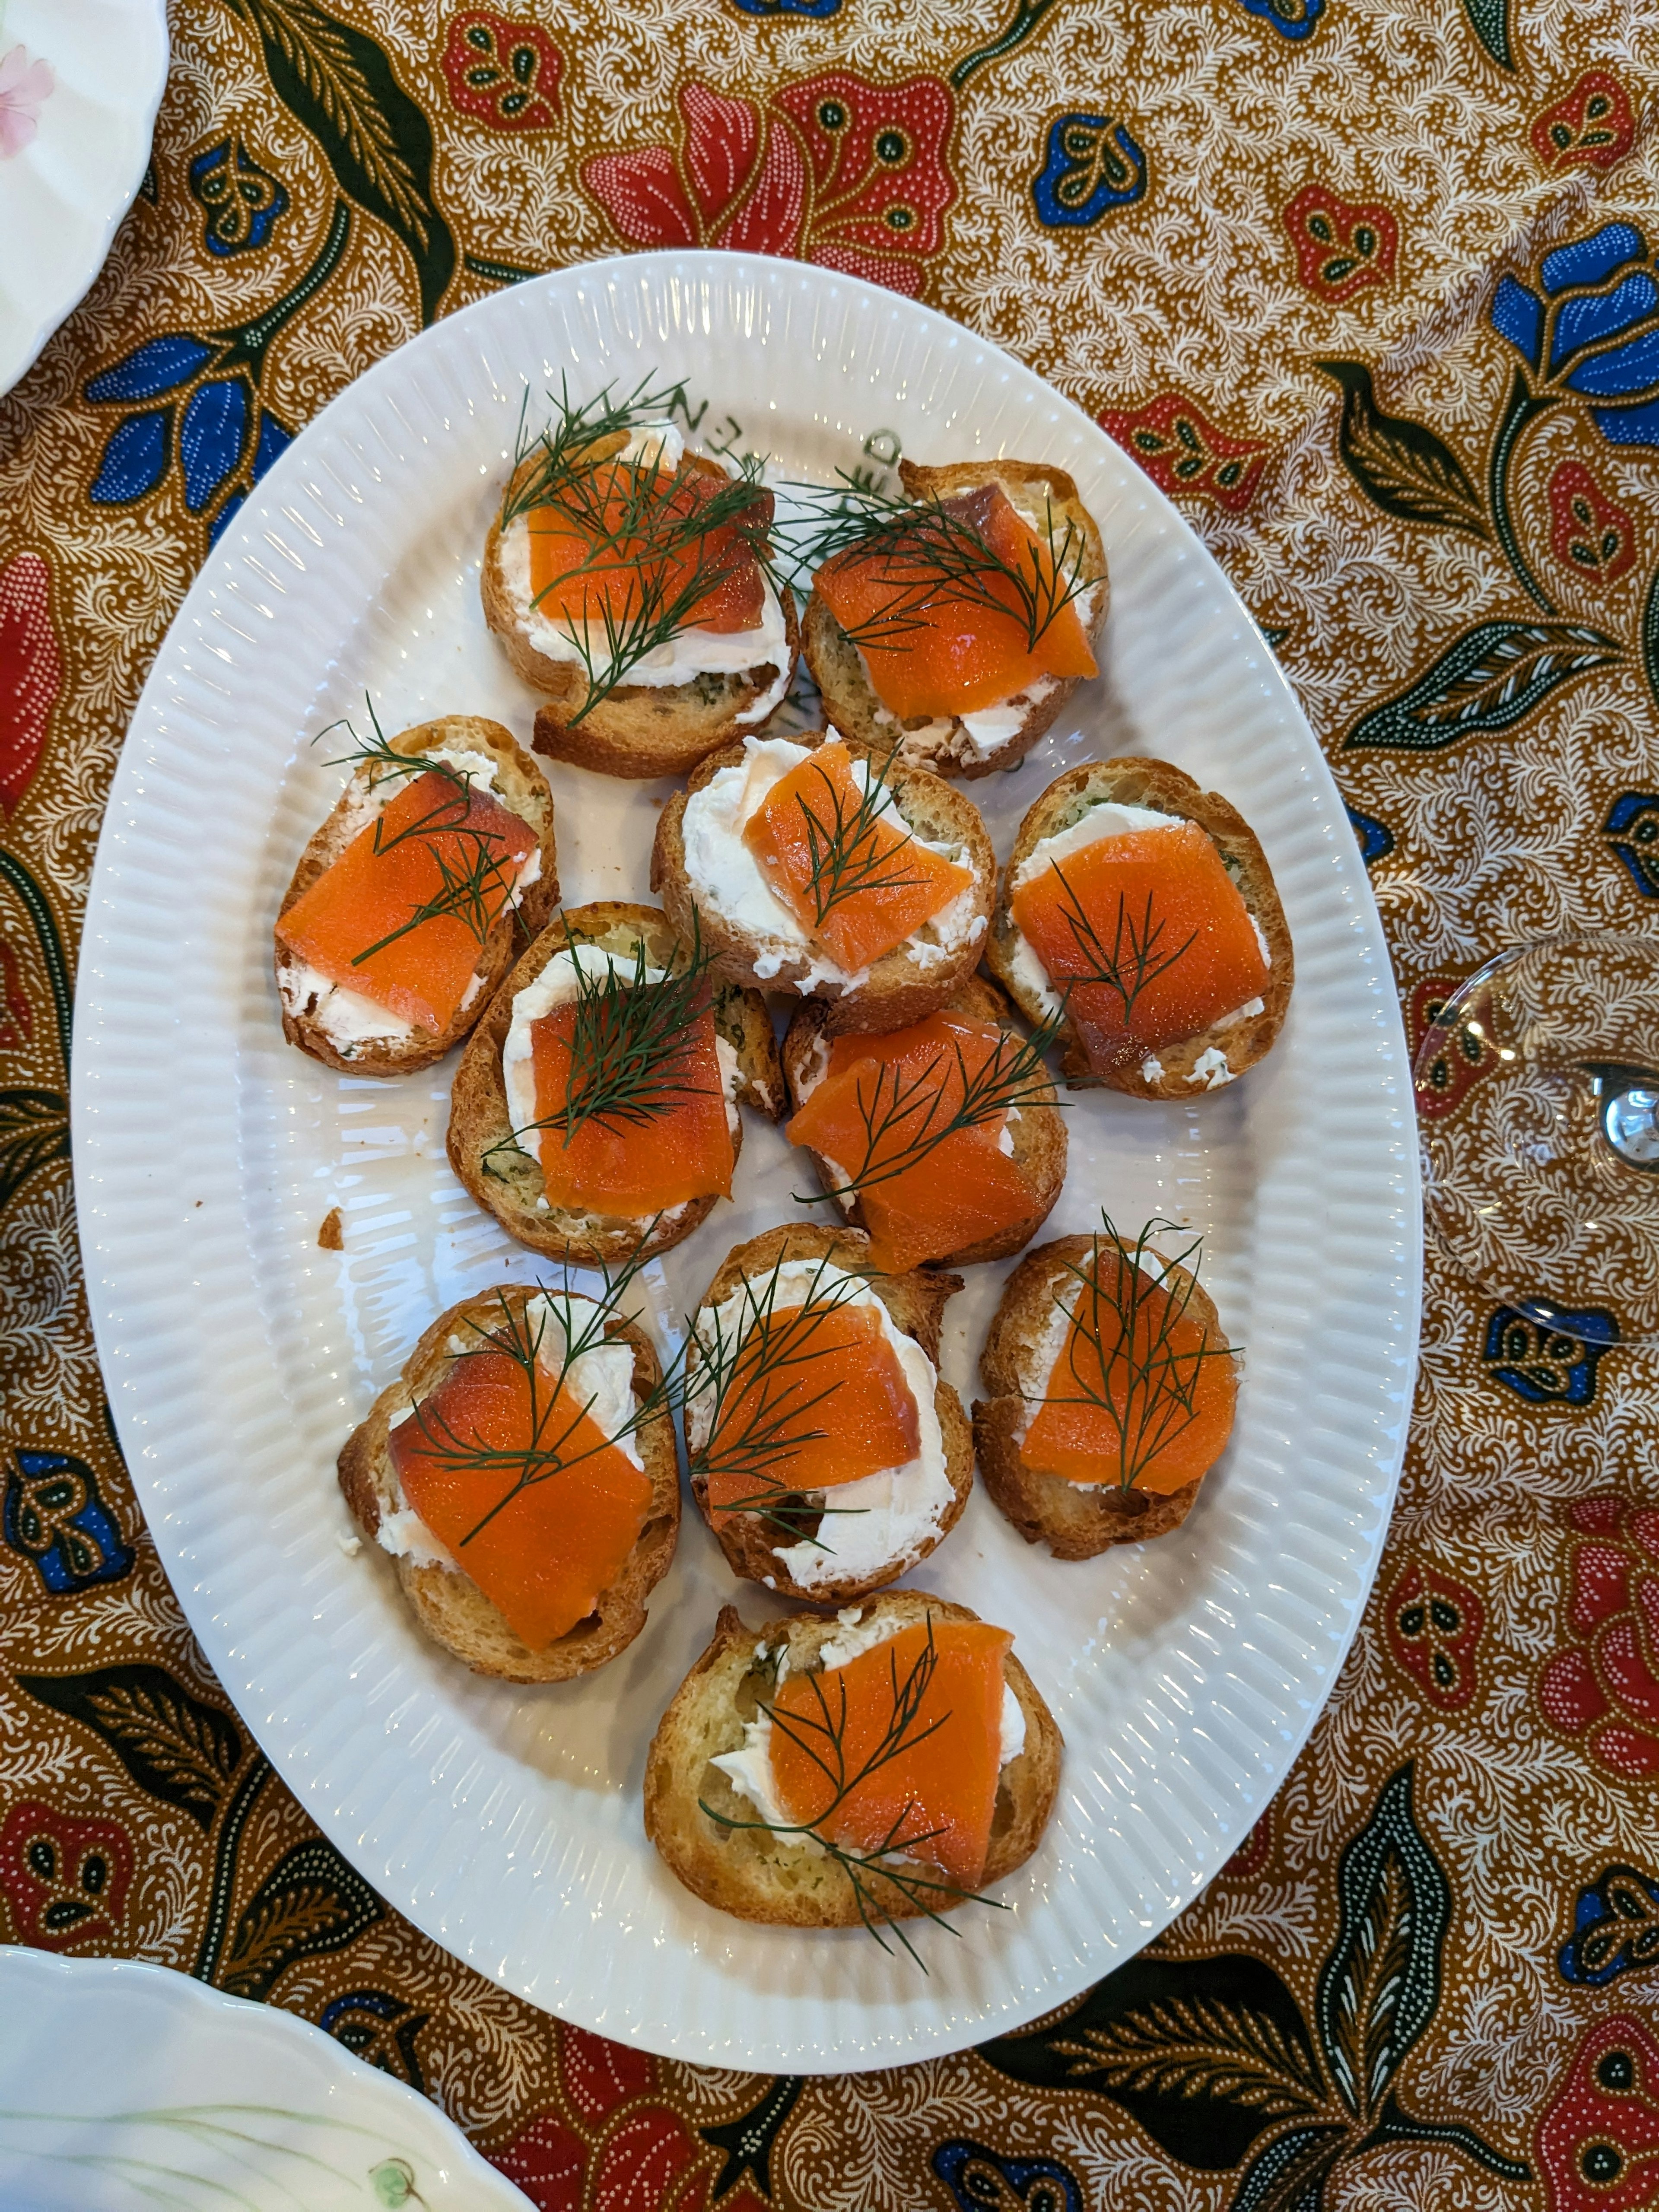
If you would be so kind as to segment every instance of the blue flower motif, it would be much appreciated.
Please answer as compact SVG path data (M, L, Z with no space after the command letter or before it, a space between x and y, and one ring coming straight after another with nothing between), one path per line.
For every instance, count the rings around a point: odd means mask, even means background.
M1645 897L1659 897L1659 793L1634 791L1620 793L1610 810L1602 831L1629 873L1637 890Z
M1608 1867L1593 1886L1581 1890L1576 1901L1573 1935L1558 1955L1559 1972L1569 1983L1602 1988L1626 1972L1659 1966L1659 1882L1632 1866L1617 1864Z
M1507 1305L1495 1310L1488 1323L1483 1354L1491 1376L1528 1403L1585 1406L1595 1398L1598 1362L1621 1337L1617 1318L1607 1310L1556 1310L1549 1325Z
M189 381L214 357L215 349L209 342L179 331L150 340L89 381L85 388L85 398L95 404L142 400L157 397Z
M125 503L148 495L159 483L168 465L173 410L168 409L128 416L118 426L107 441L89 495L93 502L107 505Z
M955 2139L941 2143L933 2154L933 2166L962 2212L1083 2212L1083 2194L1074 2173L1060 2162L1048 2158L1009 2159L969 2139Z
M210 381L197 387L185 408L179 441L186 506L193 514L202 512L236 467L241 457L252 398L245 380L239 376Z
M1298 41L1310 35L1322 11L1324 0L1242 0L1247 12L1267 20L1281 36L1289 40Z
M1617 221L1544 255L1538 266L1536 290L1506 274L1497 286L1490 312L1491 325L1520 355L1543 386L1591 400L1590 414L1603 435L1612 443L1659 447L1659 292L1644 234L1630 222Z
M5 1491L3 1526L6 1543L33 1563L49 1592L62 1595L125 1577L133 1566L134 1553L123 1541L118 1526L101 1497L94 1469L83 1460L64 1453L19 1449Z
M843 0L734 0L739 11L752 16L765 18L793 15L822 20L835 16L839 11Z
M1147 174L1145 154L1124 125L1106 115L1075 111L1056 118L1048 131L1044 167L1032 185L1038 217L1047 227L1084 227L1096 222L1109 209L1134 203L1146 190Z
M204 243L211 254L221 258L259 250L267 243L271 230L290 204L286 187L250 156L240 140L226 138L206 149L191 161L188 173L190 191L205 210Z
M1346 811L1360 847L1362 860L1368 869L1395 849L1395 840L1393 832L1384 823L1357 810L1351 805L1346 805Z

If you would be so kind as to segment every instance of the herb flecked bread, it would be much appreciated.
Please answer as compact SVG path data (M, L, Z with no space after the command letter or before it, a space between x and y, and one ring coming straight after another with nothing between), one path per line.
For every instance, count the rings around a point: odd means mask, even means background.
M980 1359L980 1375L989 1398L973 1406L973 1431L980 1473L989 1496L1028 1543L1044 1542L1058 1559L1091 1559L1116 1544L1148 1540L1179 1527L1195 1503L1202 1476L1166 1496L1134 1487L1085 1486L1028 1468L1019 1449L1019 1437L1042 1387L1042 1353L1056 1297L1077 1283L1073 1270L1087 1267L1097 1249L1094 1237L1079 1234L1054 1240L1026 1255L1007 1279ZM1188 1270L1171 1264L1164 1279L1170 1291L1185 1297L1184 1316L1204 1328L1204 1351L1224 1354L1229 1348L1213 1303Z
M1042 1000L1022 982L1014 962L1018 939L1010 906L1014 874L1039 843L1064 831L1101 800L1141 807L1192 821L1210 835L1266 942L1270 964L1261 1013L1206 1030L1188 1041L1158 1046L1155 1058L1163 1073L1148 1082L1139 1056L1109 1073L1094 1072L1070 1022L1062 1030L1062 1068L1069 1088L1109 1087L1138 1098L1192 1100L1206 1088L1194 1065L1212 1047L1224 1051L1233 1079L1262 1060L1278 1037L1289 1006L1294 979L1294 955L1289 928L1267 858L1252 830L1231 804L1174 766L1150 758L1122 757L1079 766L1064 773L1036 799L1022 822L1000 889L984 963L1031 1022L1041 1022L1046 1012Z
M1032 1085L1008 1125L1015 1159L1032 1186L1031 1207L1026 1217L1000 1232L927 1264L953 1268L1005 1258L1020 1250L1039 1230L1057 1202L1065 1182L1068 1149L1065 1118L1056 1105L1053 1085ZM828 1065L829 1020L826 1008L809 1001L795 1011L782 1043L781 1058L792 1110L799 1111ZM948 1010L999 1026L1017 1037L1021 1032L1006 994L982 976L969 976L946 1001ZM842 1180L823 1157L808 1148L823 1191L832 1194ZM866 1227L860 1200L855 1194L836 1201L845 1218L856 1228ZM858 1162L840 1164L849 1173L856 1172Z
M755 1720L775 1677L775 1661L758 1658L787 1648L791 1674L810 1672L823 1645L845 1632L842 1621L799 1614L750 1630L730 1606L719 1615L713 1638L665 1711L649 1748L644 1784L645 1832L678 1879L703 1901L742 1920L801 1928L857 1927L861 1920L851 1885L835 1861L810 1838L781 1837L753 1828L725 1828L701 1808L706 1804L733 1822L756 1820L757 1808L711 1760L742 1747L745 1723ZM1001 1771L982 1887L1006 1878L1030 1857L1042 1838L1057 1794L1063 1743L1054 1714L1012 1652L1004 1659L1004 1677L1021 1705L1026 1732L1024 1749ZM970 1609L918 1591L879 1596L860 1609L860 1620L878 1617L900 1629L922 1620L975 1621ZM926 1908L882 1884L878 1893L884 1917L915 1917ZM960 1900L933 1892L931 1908L945 1911Z
M734 1574L817 1604L843 1604L888 1585L933 1552L959 1521L972 1487L973 1453L970 1425L957 1392L938 1371L943 1309L962 1285L960 1277L927 1269L891 1276L870 1270L868 1239L860 1231L802 1225L773 1229L733 1249L698 1302L698 1316L732 1297L744 1280L763 1280L787 1261L826 1261L850 1274L864 1273L899 1331L920 1345L937 1375L934 1398L951 1498L932 1536L885 1561L878 1572L803 1585L790 1576L774 1544L787 1548L812 1533L810 1516L790 1516L800 1534L786 1533L756 1512L710 1512L708 1480L693 1468L692 1494ZM690 1382L694 1393L700 1361L694 1343Z
M870 681L863 657L816 589L809 598L802 625L803 652L831 724L844 736L884 751L899 738L901 759L943 776L973 780L1017 766L1054 723L1083 678L1048 678L1051 689L1029 703L1015 733L988 748L978 745L959 716L899 719L884 707ZM1108 610L1109 580L1101 535L1068 473L1054 466L1000 459L932 468L907 460L898 465L904 491L915 500L944 501L995 482L1035 522L1040 538L1046 509L1059 539L1068 524L1080 543L1077 573L1090 586L1073 602L1097 658Z
M914 936L872 963L854 989L836 980L819 980L800 992L812 964L809 957L786 957L775 973L763 977L755 971L762 948L753 938L694 893L687 874L683 825L687 800L723 769L741 767L746 756L740 744L709 756L662 811L653 849L650 881L672 924L688 937L696 925L720 972L733 982L822 1000L829 1007L830 1032L891 1030L939 1008L977 966L986 938L995 887L995 851L974 803L934 775L894 762L885 778L901 817L916 836L952 848L975 879L968 931L953 948L919 947ZM847 748L855 760L882 762L889 750L854 743ZM809 750L830 734L806 732L791 739Z
M501 1062L516 996L532 983L556 954L580 941L632 957L642 942L649 965L685 965L684 944L658 908L623 902L602 902L562 911L521 957L486 1009L459 1062L453 1085L447 1147L451 1167L470 1193L517 1240L536 1251L579 1265L610 1263L666 1250L684 1239L708 1218L718 1200L714 1194L690 1200L660 1217L643 1243L644 1219L575 1212L547 1205L540 1164L514 1143ZM712 987L715 1030L735 1051L742 1079L736 1098L775 1120L783 1110L784 1088L770 1019L760 994L716 980ZM732 1131L734 1156L742 1151L741 1121Z
M708 672L683 684L666 686L620 684L576 722L571 721L590 696L586 672L580 662L553 659L536 647L507 584L501 554L500 515L489 532L481 573L481 592L486 623L499 639L514 671L544 701L536 715L533 742L535 751L618 778L638 780L685 774L711 751L741 734L744 721L784 673L784 691L793 674L800 641L794 600L786 587L779 592L787 634L787 673L774 659L737 672ZM718 462L687 453L682 465L725 483L731 479ZM596 463L623 449L626 433L595 442L591 456Z
M342 1073L391 1078L422 1070L441 1060L478 1021L491 994L512 963L515 945L544 927L558 900L553 803L544 773L501 724L485 718L450 714L413 727L390 740L390 750L410 758L446 745L485 756L495 763L495 795L533 830L540 845L540 872L517 904L503 910L478 954L479 990L441 1033L416 1028L409 1037L364 1042L343 1053L315 1020L316 1000L293 1008L283 996L282 1023L288 1042ZM356 766L343 793L305 848L279 909L280 921L374 817L370 803L373 763ZM275 965L280 994L283 977L301 966L280 939L275 940Z
M406 1556L393 1559L399 1583L424 1633L478 1674L528 1684L566 1680L593 1671L630 1644L646 1624L646 1601L672 1563L681 1516L678 1468L672 1422L665 1410L633 1432L653 1491L647 1516L620 1578L600 1594L596 1612L544 1649L532 1650L516 1635L499 1609L468 1577L442 1565L417 1564ZM536 1290L511 1285L460 1303L440 1316L422 1335L398 1380L384 1390L338 1455L338 1481L347 1504L367 1539L376 1540L382 1514L397 1510L400 1492L387 1442L392 1417L434 1390L453 1360L449 1340L470 1322L483 1329L501 1325L503 1303L520 1319ZM606 1338L629 1344L634 1351L633 1390L638 1404L660 1382L660 1364L647 1336L632 1322L613 1316L605 1325Z

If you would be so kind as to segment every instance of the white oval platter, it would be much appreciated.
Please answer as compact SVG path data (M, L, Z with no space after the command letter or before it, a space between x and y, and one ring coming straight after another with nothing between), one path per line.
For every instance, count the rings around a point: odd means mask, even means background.
M115 1415L155 1542L211 1664L273 1761L321 1827L390 1901L478 1970L563 2018L659 2052L729 2067L828 2071L925 2058L1015 2027L1075 1993L1160 1931L1244 1838L1304 1741L1358 1623L1398 1480L1416 1353L1420 1226L1409 1071L1386 950L1353 838L1324 761L1281 673L1214 562L1169 504L1094 424L1016 362L933 313L835 273L755 257L663 253L576 267L502 293L430 329L331 404L264 482L203 569L160 653L129 733L100 842L82 957L76 1026L74 1159L94 1323ZM332 1466L341 1442L437 1310L539 1266L478 1212L443 1158L449 1065L397 1084L333 1076L283 1044L270 968L270 926L299 850L343 779L317 734L370 691L388 731L445 711L497 715L528 743L534 706L483 627L477 568L526 389L629 387L648 371L684 380L704 443L751 447L825 482L874 442L934 461L1001 453L1063 464L1101 522L1113 574L1103 668L1019 773L970 786L1005 855L1021 811L1061 767L1099 754L1159 753L1241 803L1274 866L1297 947L1297 994L1277 1050L1237 1086L1176 1106L1081 1094L1070 1109L1072 1174L1048 1233L1168 1214L1206 1232L1206 1277L1246 1365L1236 1437L1181 1531L1079 1566L1026 1548L982 1494L915 1581L1010 1627L1068 1743L1058 1810L1040 1851L985 1910L923 1934L927 1973L856 1932L806 1936L726 1920L684 1893L647 1845L640 1816L643 1758L659 1715L729 1600L757 1625L777 1607L732 1577L694 1510L636 1644L586 1680L527 1691L472 1676L420 1637L380 1556L349 1556ZM551 764L564 898L641 897L663 785L628 785ZM801 1162L750 1116L735 1198L651 1274L652 1310L668 1318L691 1304L732 1243L800 1212ZM947 1313L945 1370L966 1398L1004 1267L978 1268ZM343 1254L318 1249L319 1224L340 1207Z

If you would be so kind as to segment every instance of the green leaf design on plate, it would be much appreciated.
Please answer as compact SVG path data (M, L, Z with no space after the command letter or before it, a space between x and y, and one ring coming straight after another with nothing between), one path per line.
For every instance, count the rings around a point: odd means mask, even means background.
M39 1701L93 1729L108 1744L136 1784L195 1821L204 1832L211 1827L244 1753L240 1733L228 1716L189 1693L167 1671L149 1664L130 1664L64 1676L17 1676L18 1685Z
M295 1847L279 1862L240 1916L228 1950L219 1984L233 1995L264 1999L286 1968L300 1959L341 1950L384 1917L385 1908L371 1889L330 1844L319 1836Z
M1502 619L1480 623L1460 637L1407 689L1362 717L1343 740L1343 749L1382 748L1423 751L1440 750L1469 734L1501 731L1521 720L1560 685L1622 658L1618 640L1587 625Z
M1327 359L1314 364L1340 386L1344 396L1339 436L1340 456L1358 487L1373 503L1389 514L1409 522L1454 528L1484 540L1490 537L1482 497L1455 452L1433 432L1413 419L1387 415L1376 399L1370 368L1359 362Z
M397 82L389 58L377 41L334 18L312 0L222 0L259 38L270 80L278 96L316 139L343 192L400 238L416 264L423 324L432 321L457 265L454 239L435 204L432 185L434 141L428 118Z
M58 1091L32 1087L0 1090L0 1210L3 1210L33 1174L55 1162L70 1158L68 1099Z
M1509 0L1463 0L1464 9L1470 23L1486 52L1502 68L1511 70L1514 67L1510 27Z

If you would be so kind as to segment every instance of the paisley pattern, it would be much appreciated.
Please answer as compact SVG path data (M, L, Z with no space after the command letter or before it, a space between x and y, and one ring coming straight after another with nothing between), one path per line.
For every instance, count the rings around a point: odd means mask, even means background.
M399 0L173 0L174 71L149 176L101 278L0 416L0 1936L54 1948L139 1954L289 2008L445 2105L544 2212L1332 2212L1340 2204L1642 2212L1659 2197L1659 1577L1652 1352L1628 1346L1587 1296L1550 1329L1480 1297L1431 1253L1413 1440L1376 1591L1335 1695L1274 1803L1169 1934L1073 2005L961 2058L837 2080L738 2075L670 2063L561 2026L485 1984L393 1915L306 1820L202 1667L143 1530L106 1416L88 1330L70 1197L67 1107L74 951L107 778L149 659L206 548L290 435L350 378L433 318L554 263L694 240L806 258L915 295L1018 352L1107 428L1209 539L1328 747L1392 940L1413 1042L1436 1036L1425 1108L1455 1154L1489 1060L1478 1034L1435 1032L1449 991L1507 943L1574 926L1649 927L1659 874L1653 731L1659 706L1659 142L1640 128L1659 68L1659 22L1548 0L975 0L927 9L872 0L574 0L563 9Z

